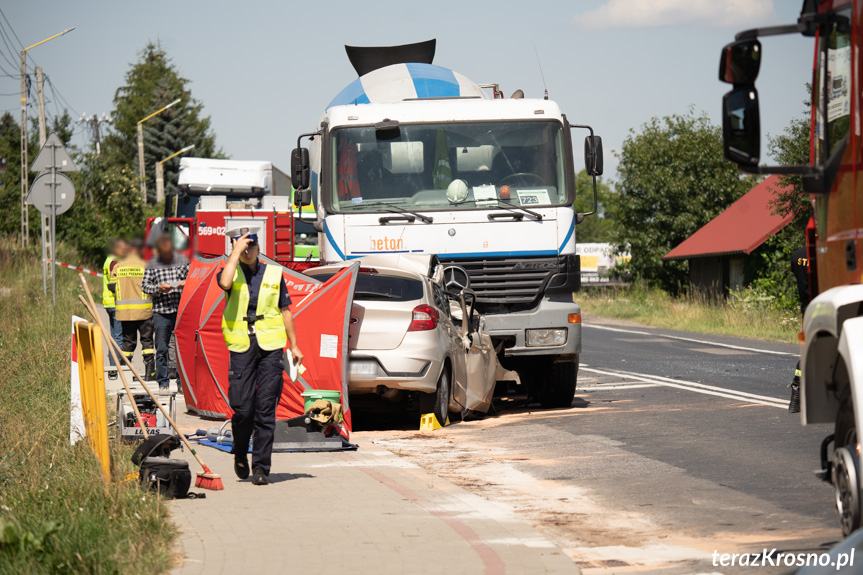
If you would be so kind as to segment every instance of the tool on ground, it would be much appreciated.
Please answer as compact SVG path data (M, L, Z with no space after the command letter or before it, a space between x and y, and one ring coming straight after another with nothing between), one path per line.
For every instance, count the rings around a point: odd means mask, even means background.
M225 430L225 427L230 424L230 420L223 423L220 427L212 427L206 430L198 429L196 430L195 434L186 437L201 437L205 438L209 441L215 442L219 444L232 444L233 442L232 430Z
M132 365L130 360L120 352L120 356L148 395L152 398L158 408L202 468L203 472L197 474L195 486L200 488L214 490L223 490L224 486L220 475L213 473L205 464L158 399ZM78 274L85 291L89 305L81 298L87 309L98 325L102 328L101 318L98 314L88 285L83 274ZM106 337L107 343L119 352L119 346L112 338Z
M92 308L79 294L79 299L94 319L99 327L112 359L115 365L119 366L120 364L115 351L110 342L117 343L109 336L110 332L106 332L99 316L95 311L95 304ZM148 438L147 430L142 417L133 400L132 407L137 421L142 430L142 434L144 439ZM130 387L122 370L118 370L120 378L125 390L129 397L133 397L131 392ZM84 283L90 302L93 302L88 286ZM83 275L79 274L82 282L85 282ZM120 353L121 357L124 354Z

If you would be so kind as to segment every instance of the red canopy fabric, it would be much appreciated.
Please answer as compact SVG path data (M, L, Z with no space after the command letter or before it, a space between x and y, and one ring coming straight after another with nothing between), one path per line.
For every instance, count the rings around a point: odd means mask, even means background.
M783 216L774 214L771 203L777 193L787 189L779 183L780 177L773 174L761 182L717 216L664 256L665 260L687 259L697 257L743 254L747 255L764 243L767 239L790 223L792 215Z
M328 280L292 308L297 334L298 343L305 356L303 363L307 368L306 372L298 377L295 383L286 378L286 384L277 409L277 418L286 419L304 413L304 398L300 395L303 391L315 389L341 391L344 418L347 431L351 431L351 414L348 399L348 342L349 322L355 284L359 269L359 262L355 262Z
M291 307L297 331L298 343L304 354L305 374L293 385L285 375L285 384L277 410L277 417L284 420L304 413L302 392L308 389L341 390L345 422L344 433L350 432L350 411L347 393L347 349L348 325L355 281L359 268L358 264L344 270L325 283L285 267L283 273L292 302ZM228 399L228 373L230 356L221 333L221 320L225 302L224 292L218 285L216 277L227 261L225 256L210 259L196 256L191 263L189 274L181 298L175 330L176 337L178 369L189 409L203 416L226 419L233 415ZM275 264L269 258L262 256L264 263Z

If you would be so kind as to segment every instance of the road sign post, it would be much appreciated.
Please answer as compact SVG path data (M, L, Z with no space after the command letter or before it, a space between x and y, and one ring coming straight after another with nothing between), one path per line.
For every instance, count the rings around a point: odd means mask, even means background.
M57 134L53 132L48 138L31 166L31 170L40 172L30 188L27 201L33 204L40 213L50 215L50 241L46 237L44 226L42 226L43 276L43 294L47 296L47 269L51 271L52 295L52 305L56 300L56 282L54 266L48 266L48 244L50 243L50 261L56 261L56 216L68 210L74 201L75 193L74 185L69 178L60 172L71 172L77 169Z

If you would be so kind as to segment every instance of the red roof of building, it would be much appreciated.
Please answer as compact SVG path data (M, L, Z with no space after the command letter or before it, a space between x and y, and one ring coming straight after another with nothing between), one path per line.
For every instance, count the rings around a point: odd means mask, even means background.
M769 238L787 225L792 219L792 215L782 216L774 214L771 202L777 192L784 191L785 187L779 184L779 176L771 175L740 198L724 211L664 256L666 260L686 259L700 257L740 254L749 254Z

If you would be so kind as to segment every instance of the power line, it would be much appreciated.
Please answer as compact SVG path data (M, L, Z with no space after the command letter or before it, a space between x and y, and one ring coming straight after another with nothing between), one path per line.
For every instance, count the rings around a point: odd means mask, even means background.
M0 15L15 37L15 38L18 42L22 50L24 47L23 43L20 40L14 30L14 29L9 22L5 14L2 9L1 7L0 10Z
M0 50L0 56L14 69L16 68L15 63L11 60L7 56L4 51ZM2 31L2 28L0 28L0 38L7 47L11 54L12 50L7 46L5 36Z
M45 75L45 80L50 84L53 94L54 92L58 96L65 106L65 107L69 109L77 116L81 115L68 101L63 95L59 89L53 83L49 76Z

